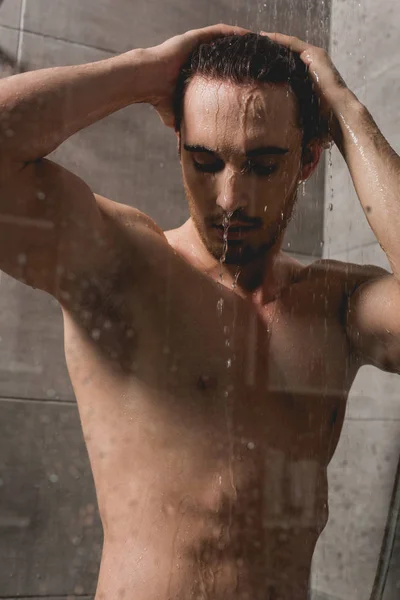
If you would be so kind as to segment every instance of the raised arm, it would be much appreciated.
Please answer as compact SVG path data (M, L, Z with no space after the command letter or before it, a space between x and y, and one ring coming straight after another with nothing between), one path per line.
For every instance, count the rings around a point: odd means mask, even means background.
M185 33L152 48L134 50L106 60L77 66L44 69L13 76L2 80L0 88L0 269L23 282L51 293L61 301L61 279L76 280L78 272L106 275L109 282L109 268L117 269L123 257L121 229L128 218L133 220L139 231L143 224L158 229L150 219L132 208L112 202L95 194L81 179L45 157L69 137L83 128L132 103L147 102L155 106L165 124L172 125L172 96L180 69L190 52L197 44L217 36L243 31L238 28L219 25Z

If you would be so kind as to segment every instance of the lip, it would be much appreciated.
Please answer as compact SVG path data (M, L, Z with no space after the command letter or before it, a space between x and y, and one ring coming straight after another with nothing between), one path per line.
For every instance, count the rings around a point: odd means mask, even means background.
M237 240L242 239L246 237L259 228L259 226L252 226L240 224L231 223L228 228L227 233L227 240ZM224 239L224 229L222 225L213 225L219 238Z

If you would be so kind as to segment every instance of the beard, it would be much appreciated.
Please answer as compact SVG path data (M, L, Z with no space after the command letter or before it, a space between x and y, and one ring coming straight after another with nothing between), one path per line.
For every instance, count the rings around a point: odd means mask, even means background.
M223 240L214 240L209 237L207 233L207 228L204 218L200 217L197 211L195 202L186 185L184 185L189 207L190 216L200 238L207 251L216 259L220 261L225 256L223 262L228 265L244 266L250 263L265 257L282 238L295 213L294 209L297 201L297 188L291 199L286 207L286 211L281 219L275 221L266 228L255 230L258 240L252 243L248 240L227 240L226 253ZM260 240L260 233L262 237Z

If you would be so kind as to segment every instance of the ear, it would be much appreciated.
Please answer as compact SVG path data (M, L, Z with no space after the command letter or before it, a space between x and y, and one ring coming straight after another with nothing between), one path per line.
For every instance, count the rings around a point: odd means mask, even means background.
M323 147L321 141L317 139L312 139L308 144L304 151L302 159L302 166L300 174L300 180L306 181L313 173L317 167L321 157L323 151Z

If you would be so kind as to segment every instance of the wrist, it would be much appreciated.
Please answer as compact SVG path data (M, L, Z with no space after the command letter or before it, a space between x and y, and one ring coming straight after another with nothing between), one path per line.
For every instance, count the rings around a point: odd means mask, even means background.
M365 108L354 93L347 87L335 91L330 97L330 105L334 114L338 119L342 128L344 124L343 121L347 116L356 115L363 111Z
M136 103L153 103L157 101L159 97L159 93L157 86L159 87L160 75L160 67L158 59L154 56L146 49L138 48L108 59L110 69L118 76L118 86L119 92L124 98L124 104L128 105Z

